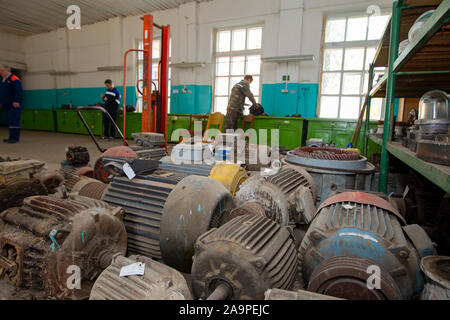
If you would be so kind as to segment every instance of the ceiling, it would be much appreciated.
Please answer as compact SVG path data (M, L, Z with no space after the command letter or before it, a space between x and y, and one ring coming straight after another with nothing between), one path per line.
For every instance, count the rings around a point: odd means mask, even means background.
M118 16L123 17L137 15L167 9L175 8L182 4L194 1L201 2L209 0L0 0L0 30L24 36L51 31L66 26L66 21L69 16L66 12L68 6L75 4L79 6L81 10L81 25L85 25L107 20L107 19Z

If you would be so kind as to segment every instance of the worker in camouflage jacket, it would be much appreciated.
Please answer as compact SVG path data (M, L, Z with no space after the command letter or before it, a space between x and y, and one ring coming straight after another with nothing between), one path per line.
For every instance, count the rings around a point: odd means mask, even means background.
M253 105L258 105L250 89L250 85L253 81L253 77L250 75L246 75L244 79L235 85L232 90L227 109L226 122L225 126L225 130L230 129L236 130L239 118L243 116L245 100L246 97L251 101Z

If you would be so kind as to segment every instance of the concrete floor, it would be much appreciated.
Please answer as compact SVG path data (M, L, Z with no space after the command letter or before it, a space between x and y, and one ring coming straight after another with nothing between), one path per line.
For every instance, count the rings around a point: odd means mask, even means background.
M52 132L48 132L30 131L22 130L20 143L14 144L9 144L3 143L3 139L8 138L8 129L4 127L0 127L0 157L8 157L15 158L40 160L46 163L46 167L50 170L59 169L61 161L65 160L65 149L70 145L74 145L86 147L90 153L91 165L93 166L96 160L101 156L101 152L96 147L90 136L58 133ZM109 148L122 145L122 142L119 138L111 141L104 141L97 137L99 143L102 148Z

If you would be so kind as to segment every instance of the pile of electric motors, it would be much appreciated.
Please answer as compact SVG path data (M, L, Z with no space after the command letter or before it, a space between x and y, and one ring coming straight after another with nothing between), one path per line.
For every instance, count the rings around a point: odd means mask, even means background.
M53 186L8 201L0 214L0 277L29 292L36 298L111 300L187 300L338 299L431 299L449 294L448 257L439 257L428 234L419 225L408 225L401 201L372 191L371 180L372 166L358 154L338 149L310 147L289 153L278 169L251 171L236 163L220 162L213 165L176 164L151 160L138 159L131 149L123 147L111 158L103 156L94 172L63 164L61 173L45 174ZM84 148L71 147L71 159L77 159L80 166L85 165L88 157ZM34 171L24 165L22 178L36 184L42 167ZM315 164L329 163L322 171Z

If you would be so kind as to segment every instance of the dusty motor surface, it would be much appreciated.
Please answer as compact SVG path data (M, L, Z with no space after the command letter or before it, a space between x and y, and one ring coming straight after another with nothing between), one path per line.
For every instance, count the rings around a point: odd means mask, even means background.
M48 177L44 178L43 172L44 163L36 160L13 160L9 159L0 162L0 212L1 212L8 208L22 205L23 199L36 195L47 195L46 183L50 181Z
M273 221L264 217L253 215L244 215L235 218L218 229L213 229L201 236L195 244L195 253L191 276L194 295L199 298L214 300L237 300L264 299L265 290L272 288L289 289L293 284L297 268L297 252L290 232Z
M254 176L243 183L240 189L237 193L236 198L243 202L252 201L260 203L266 211L268 217L283 226L294 224L308 224L314 216L317 193L315 185L311 176L304 170L297 166L285 165L279 173L271 176Z
M70 196L67 200L48 196L35 196L25 199L22 207L9 209L0 214L0 277L8 279L17 286L36 291L36 298L54 297L61 299L83 299L89 297L89 293L95 279L111 262L112 256L118 252L124 254L126 250L126 232L122 220L122 209L111 207L103 202L77 196Z
M132 256L127 258L117 254L113 259L112 263L99 277L95 283L91 291L90 300L191 300L192 297L185 279L181 273L163 264L143 256ZM133 275L125 277L120 276L121 269L136 263L140 263L145 264L144 275Z
M331 197L321 205L302 242L299 253L303 278L309 291L342 298L359 300L370 299L384 300L409 299L418 294L423 286L423 278L420 273L419 264L422 257L434 254L435 250L425 231L417 225L405 225L404 219L396 209L387 201L372 194L360 192L344 192ZM370 289L367 284L370 276L378 270L380 275L380 288Z

